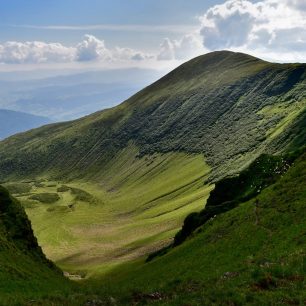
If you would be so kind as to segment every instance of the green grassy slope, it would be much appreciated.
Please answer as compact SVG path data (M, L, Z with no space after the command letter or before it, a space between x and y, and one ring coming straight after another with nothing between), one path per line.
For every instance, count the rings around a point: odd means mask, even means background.
M267 151L275 152L281 150L295 139L279 138L285 132L290 130L305 108L305 65L289 64L284 65L268 63L244 54L223 51L209 54L191 60L115 108L100 112L76 121L52 125L12 137L0 144L0 175L1 179L40 176L46 175L58 178L102 177L104 168L110 160L131 142L138 147L140 155L162 152L182 151L189 153L203 153L208 163L213 169L212 173L214 177L219 177L229 172L238 171L262 152Z
M303 154L277 183L263 190L257 197L259 205L255 211L255 198L241 204L236 208L215 218L201 227L193 237L167 254L148 263L138 261L115 270L103 279L106 291L100 295L110 295L123 305L142 305L146 304L163 305L297 305L304 305L306 301L306 255L305 208L306 190L305 186L306 178L306 154Z
M105 272L109 267L149 253L169 243L186 215L203 207L215 180L226 175L239 172L264 152L275 153L297 148L306 143L305 134L305 65L291 64L272 64L244 54L223 51L209 54L191 60L115 108L96 113L75 121L51 125L12 137L0 143L0 179L15 184L10 188L21 188L17 194L33 223L34 230L47 256L66 270L73 272L79 269L92 273L98 271ZM28 182L31 188L28 192L22 191L21 181ZM57 191L64 183L70 187L66 192Z
M263 189L276 182L288 169L299 155L301 150L297 151L297 152L281 156L276 156L264 154L259 157L238 175L222 179L216 183L214 188L206 202L205 208L199 212L194 212L185 218L182 229L175 235L173 246L176 246L180 244L185 240L200 226L204 224L211 219L238 206L241 203L253 198ZM155 255L151 254L150 259Z
M306 297L301 294L304 284L305 228L305 154L281 180L258 195L259 209L254 211L254 198L202 226L197 235L162 257L144 265L146 255L168 244L180 227L185 217L191 212L201 210L213 187L213 183L227 175L238 173L263 153L280 153L298 149L305 145L305 108L306 104L305 79L306 65L292 64L281 65L268 63L244 54L228 52L216 52L191 60L113 109L105 110L75 121L51 125L11 137L0 143L0 180L20 200L32 222L34 231L45 253L63 269L79 276L89 275L96 282L101 274L106 275L96 288L89 286L88 290L98 292L105 304L116 303L125 305L149 303L154 300L157 305L224 305L224 300L230 305L267 305L282 301L286 303L302 303ZM85 305L86 293L77 301L63 298L54 304ZM15 284L2 288L14 288L5 294L8 300L16 290ZM41 296L48 294L41 281ZM29 262L27 258L18 261L17 265ZM25 291L32 289L32 277ZM50 288L56 288L55 283L50 279ZM46 277L52 277L50 272L46 271Z
M14 191L25 208L32 222L35 233L46 255L58 264L63 269L74 273L81 270L91 274L101 272L114 265L134 259L149 253L169 243L185 217L189 212L202 210L203 202L208 196L212 186L203 183L209 178L209 168L201 155L188 155L180 153L156 154L146 158L134 159L135 147L129 147L121 152L105 169L103 179L98 183L79 181L74 181L64 185L59 182L46 182L10 183L6 186ZM50 195L59 195L60 200L48 203ZM41 199L36 201L32 199Z
M62 274L51 262L46 259L37 243L32 231L31 226L21 206L15 199L11 198L7 190L0 186L0 305L20 305L32 299L39 299L48 296L52 299L60 291L63 296L70 291L72 286L64 278Z

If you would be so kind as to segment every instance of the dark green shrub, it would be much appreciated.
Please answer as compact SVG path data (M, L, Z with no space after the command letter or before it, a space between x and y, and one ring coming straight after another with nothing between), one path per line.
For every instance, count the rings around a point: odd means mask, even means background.
M71 188L65 185L63 185L57 188L57 192L65 192L70 191Z
M32 187L30 184L26 183L9 183L11 184L6 184L5 187L11 194L18 194L27 193L31 191Z
M29 199L41 202L42 203L49 204L57 202L60 198L58 194L56 193L38 193L40 194L35 194L29 197Z

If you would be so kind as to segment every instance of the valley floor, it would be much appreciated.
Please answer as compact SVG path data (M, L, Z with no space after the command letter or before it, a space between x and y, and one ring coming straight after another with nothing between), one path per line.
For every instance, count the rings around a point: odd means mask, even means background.
M188 155L181 153L157 154L140 158L135 157L137 152L131 147L121 152L104 171L102 178L92 183L85 183L78 181L64 183L56 181L38 180L27 182L8 183L7 187L12 190L24 206L31 221L36 236L45 254L61 268L65 271L75 275L90 276L97 274L103 274L114 267L125 262L138 259L170 243L186 215L191 212L201 210L213 186L204 183L210 173L202 155Z

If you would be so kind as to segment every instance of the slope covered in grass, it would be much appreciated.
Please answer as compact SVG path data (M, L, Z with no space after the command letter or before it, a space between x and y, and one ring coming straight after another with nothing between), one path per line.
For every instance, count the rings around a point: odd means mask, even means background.
M300 119L305 108L305 64L272 64L244 54L223 51L208 54L194 59L182 65L155 83L141 91L117 107L97 113L75 121L44 127L25 134L16 136L0 143L0 166L2 179L12 178L46 176L60 178L102 178L104 169L110 160L131 143L137 146L141 156L148 154L177 151L189 153L202 153L213 170L212 175L217 178L229 172L236 172L263 152L274 152L282 150L293 142L301 127L293 124ZM280 137L285 133L289 133L293 127L298 130L289 137Z
M74 273L80 270L89 274L101 272L108 267L140 257L168 244L180 226L185 216L191 212L200 210L203 206L203 202L208 196L212 186L204 183L209 178L209 168L201 155L188 155L180 153L156 154L146 158L134 158L136 148L130 147L121 152L118 157L110 162L105 170L103 179L97 183L78 181L69 182L64 185L60 182L41 181L40 183L34 182L29 182L30 192L16 194L26 210L32 222L35 234L48 257L53 260L66 271ZM34 199L46 194L57 194L60 199L53 203L42 203ZM15 189L21 183L9 183L10 188Z
M89 273L104 270L116 264L137 258L158 249L169 242L188 214L202 209L214 182L225 176L238 172L246 167L262 153L276 153L298 148L306 143L305 134L305 64L272 64L244 54L222 51L201 56L182 65L155 83L141 91L117 107L99 112L78 120L56 124L11 137L0 143L0 179L5 181L9 188L22 189L24 182L30 182L31 190L17 194L33 223L34 230L47 256L69 271L84 269ZM52 203L43 203L50 195L57 200Z
M108 283L107 290L100 295L110 295L121 301L122 305L141 305L145 304L164 305L304 305L306 301L306 253L305 203L306 195L306 154L303 154L278 182L263 190L257 197L239 205L237 208L218 216L201 227L193 237L167 254L148 263L139 261L116 270L103 279L104 284ZM258 204L256 210L254 205L257 198Z
M27 300L43 298L47 296L51 297L56 296L56 292L61 291L62 296L71 289L67 281L62 274L43 254L32 231L30 222L28 221L27 217L19 203L9 195L8 191L0 186L0 283L0 304L20 305Z

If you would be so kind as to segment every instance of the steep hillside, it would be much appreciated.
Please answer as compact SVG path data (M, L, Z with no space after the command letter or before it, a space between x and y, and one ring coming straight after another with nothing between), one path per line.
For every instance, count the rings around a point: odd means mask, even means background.
M243 54L222 51L208 54L194 59L178 68L152 85L141 91L119 106L76 121L46 127L8 139L0 144L0 166L2 178L51 175L57 178L101 177L106 163L131 142L138 147L140 156L157 152L167 152L176 151L203 154L213 169L213 175L218 177L230 172L237 171L252 159L264 151L276 152L283 149L295 140L288 137L280 138L283 133L289 133L295 122L300 119L305 108L305 73L306 65L290 64L282 65L269 63Z
M306 301L306 253L305 208L306 190L305 186L306 178L306 153L297 159L287 173L274 184L263 190L260 194L230 211L213 218L198 230L188 241L174 249L164 256L159 257L148 263L138 261L115 270L103 278L104 285L107 289L102 295L115 297L120 305L142 305L146 304L161 305L272 305L304 305Z
M70 286L61 273L50 261L46 259L37 243L37 241L32 232L31 225L19 203L9 195L8 191L0 186L0 281L0 304L20 305L20 301L35 299L54 295L54 290L62 290L63 295L67 291Z
M0 177L21 201L33 223L33 228L47 256L69 272L103 273L115 265L141 257L168 244L188 214L202 209L215 182L224 177L241 171L263 153L282 153L302 147L306 142L305 134L306 96L306 64L272 64L244 54L223 51L209 54L191 60L118 106L74 121L50 125L8 138L0 143Z
M51 122L52 121L45 117L36 116L26 113L7 110L0 109L0 139L3 139L17 133L23 132L31 129L36 128Z

